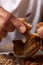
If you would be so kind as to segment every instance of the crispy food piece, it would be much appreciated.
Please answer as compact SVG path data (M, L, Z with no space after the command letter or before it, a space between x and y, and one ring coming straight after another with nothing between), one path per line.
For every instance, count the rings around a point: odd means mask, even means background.
M13 59L14 61L16 58L13 53L9 53L8 56L9 57Z
M27 32L30 31L32 27L31 25L27 23L25 19L24 18L20 20L24 23L25 26L26 24L27 30L23 35L25 36L26 40L22 39L24 40L14 40L13 42L14 46L13 49L15 53L19 56L29 57L30 56L34 55L39 49L41 45L42 41L42 39L38 36L40 35L35 34L31 34Z
M17 55L21 55L25 52L23 52L25 45L21 40L14 40L13 43L14 45L13 50Z
M29 23L27 23L25 18L17 18L22 21L21 22L23 22L23 23L26 27L27 28L27 31L23 34L26 38L25 40L24 39L23 40L15 40L13 42L15 46L14 46L14 51L16 51L16 54L18 54L18 55L24 55L24 50L26 45L25 44L28 44L26 43L27 39L29 39L31 35L30 34L28 35L28 31L31 30L32 27L32 25L30 25ZM25 44L24 43L25 43Z
M20 64L21 65L43 65L43 55L36 55L34 56L25 58L19 59L20 61L19 60ZM16 65L15 59L16 60L15 58L14 60L14 54L12 53L7 54L9 55L4 54L0 54L0 65ZM34 60L33 61L33 59L34 59Z
M27 38L26 46L25 45L24 56L31 56L34 55L39 49L41 44L41 40L40 37L37 34L34 34L30 37L30 39ZM27 36L28 37L28 36ZM40 41L39 41L40 40Z
M13 41L14 47L15 48L13 48L15 53L20 56L28 57L34 55L39 49L42 42L41 43L41 39L37 34L33 34L29 35L31 34L26 34L26 36L27 42L26 40L25 44L20 40L15 40Z
M15 63L13 59L11 58L10 57L10 56L4 54L0 54L0 65L15 65Z
M43 22L41 22L37 24L37 28L41 28L39 27L43 26Z

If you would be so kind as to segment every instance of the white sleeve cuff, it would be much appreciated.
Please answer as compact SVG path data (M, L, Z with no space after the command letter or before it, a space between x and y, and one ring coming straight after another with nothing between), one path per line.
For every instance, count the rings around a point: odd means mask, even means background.
M18 7L21 1L22 0L17 1L19 0L8 0L10 1L6 0L1 0L1 6L7 11L11 13L13 13L13 11L15 11Z

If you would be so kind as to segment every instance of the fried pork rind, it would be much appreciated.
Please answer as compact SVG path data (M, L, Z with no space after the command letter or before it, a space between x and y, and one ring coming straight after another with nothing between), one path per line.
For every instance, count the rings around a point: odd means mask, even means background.
M15 63L13 59L9 56L5 54L0 54L0 65L15 65Z
M32 27L29 23L28 24L24 18L21 20L25 25L26 25L27 29L26 33L22 34L24 35L26 39L20 40L14 40L13 42L14 46L13 49L15 53L19 56L29 57L30 56L34 55L39 49L41 45L42 41L38 34L32 34L28 31L30 31Z
M41 38L36 34L32 35L34 34L31 35L30 34L26 35L26 37L27 41L24 43L23 44L22 40L15 40L13 41L14 47L15 48L13 48L15 53L19 56L29 57L30 56L34 55L39 49L42 42L41 43Z

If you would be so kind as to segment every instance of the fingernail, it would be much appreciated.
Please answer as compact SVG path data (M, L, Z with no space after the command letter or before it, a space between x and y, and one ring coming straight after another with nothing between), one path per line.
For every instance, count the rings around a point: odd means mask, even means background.
M20 28L20 32L23 33L27 32L26 31L26 27L25 26L21 26Z

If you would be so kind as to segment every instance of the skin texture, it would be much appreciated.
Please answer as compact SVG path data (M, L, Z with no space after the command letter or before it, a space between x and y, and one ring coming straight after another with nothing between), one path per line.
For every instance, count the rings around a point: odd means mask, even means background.
M26 31L26 26L18 19L10 13L5 10L2 7L0 7L0 34L2 32L2 29L7 32L12 32L16 28L20 33L24 33ZM4 33L6 33L4 32ZM2 34L3 35L3 34ZM7 35L7 34L6 34ZM3 37L3 36L2 37Z

